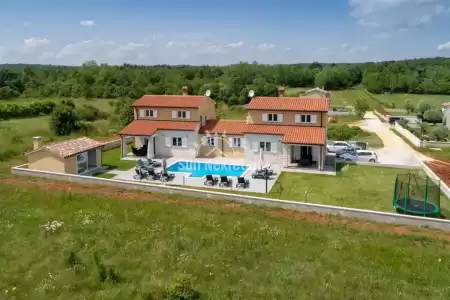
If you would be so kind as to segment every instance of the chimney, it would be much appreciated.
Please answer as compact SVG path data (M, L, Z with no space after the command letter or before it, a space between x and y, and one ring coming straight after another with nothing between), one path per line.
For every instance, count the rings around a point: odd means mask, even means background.
M285 89L284 87L279 87L278 90L278 97L284 97Z
M182 89L182 94L183 96L187 96L189 94L188 91L188 87L187 86L183 86Z
M33 150L36 150L42 147L42 137L40 136L36 136L32 138L33 144Z

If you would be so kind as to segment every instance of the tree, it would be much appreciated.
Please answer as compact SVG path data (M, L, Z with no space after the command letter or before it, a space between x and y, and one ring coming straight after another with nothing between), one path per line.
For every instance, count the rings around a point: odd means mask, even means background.
M427 122L436 124L437 123L441 123L443 119L443 114L441 110L437 109L430 109L426 111L425 112L423 115L423 120Z
M71 100L66 101L63 100L60 104L56 106L51 115L50 126L52 131L55 135L62 136L71 134L76 128L77 117L75 111L75 106Z
M413 113L414 111L414 107L412 102L411 99L406 99L404 105L405 109L407 113Z
M365 113L369 110L370 107L367 101L363 98L359 98L355 101L354 105L354 108L359 117L364 117Z
M134 114L132 104L133 104L133 100L129 99L121 99L114 102L114 114L118 116L119 121L121 125L125 126L132 122L134 118Z

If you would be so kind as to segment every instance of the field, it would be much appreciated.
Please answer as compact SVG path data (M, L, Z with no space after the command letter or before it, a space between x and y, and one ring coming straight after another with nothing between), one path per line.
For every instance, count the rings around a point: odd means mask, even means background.
M449 299L450 293L447 282L450 256L448 237L438 232L419 229L412 231L405 227L392 227L348 220L348 221L311 214L306 214L210 201L201 201L180 196L121 192L99 188L85 188L63 184L39 183L42 190L37 189L24 179L22 183L18 181L0 185L3 206L0 212L0 237L3 242L0 257L0 290L4 299L160 299L173 277L181 273L190 275L192 288L201 293L202 299L400 299ZM63 222L59 228L46 230L43 225L53 221ZM109 270L103 283L102 268ZM66 192L70 186L72 193Z
M394 103L396 108L404 108L405 100L409 99L412 103L415 108L422 99L430 103L439 109L441 104L446 102L450 102L450 95L429 95L407 94L390 94L386 95L382 94L383 95L373 95L383 102L391 104Z
M109 104L110 101L115 101L111 99L95 99L75 98L71 98L76 105L80 106L85 104L92 105L96 107L100 110L105 112L109 112L111 111L111 107ZM48 100L53 101L56 103L60 102L61 100L66 98L20 98L18 99L2 101L2 103L23 103L35 101L44 101Z

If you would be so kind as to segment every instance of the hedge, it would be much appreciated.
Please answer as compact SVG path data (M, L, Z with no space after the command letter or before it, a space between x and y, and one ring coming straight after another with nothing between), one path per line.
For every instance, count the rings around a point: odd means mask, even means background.
M42 101L37 101L20 104L12 103L4 104L0 104L0 119L5 120L15 118L19 118L34 117L51 114L56 105L53 101L47 100Z

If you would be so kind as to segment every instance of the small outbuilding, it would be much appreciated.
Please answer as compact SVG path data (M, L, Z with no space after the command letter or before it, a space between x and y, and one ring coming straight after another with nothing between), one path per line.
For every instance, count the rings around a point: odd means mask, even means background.
M42 144L42 137L33 137L33 150L25 154L28 156L28 168L43 171L73 174L82 174L94 171L102 166L102 151L103 143L101 143L92 139L85 137L58 142L45 145Z

